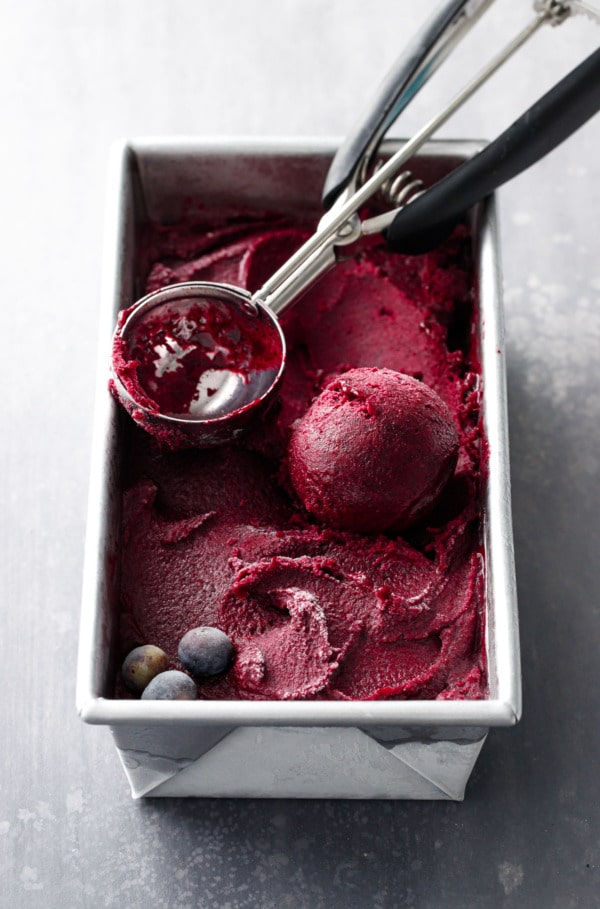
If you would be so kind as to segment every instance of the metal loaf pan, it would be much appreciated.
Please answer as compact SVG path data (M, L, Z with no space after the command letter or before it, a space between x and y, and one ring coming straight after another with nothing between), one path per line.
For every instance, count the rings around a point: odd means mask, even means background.
M83 721L110 727L134 796L391 798L461 800L471 771L490 727L513 725L520 717L520 662L512 540L501 281L494 199L489 199L474 215L486 435L489 445L489 472L486 491L485 526L487 604L486 637L490 695L486 700L457 701L303 702L206 701L184 702L117 700L112 697L117 666L121 439L122 415L106 389L110 344L117 313L140 295L136 277L136 237L144 220L173 221L191 200L220 215L252 209L312 213L318 219L320 192L337 140L178 139L124 141L114 148L110 166L100 330L100 344L77 686L77 707ZM479 149L480 142L431 142L411 164L412 170L431 182Z

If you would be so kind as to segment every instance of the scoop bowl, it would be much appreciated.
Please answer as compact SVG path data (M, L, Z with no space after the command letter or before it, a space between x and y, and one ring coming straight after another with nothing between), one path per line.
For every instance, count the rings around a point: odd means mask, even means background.
M285 338L275 314L265 305L252 299L249 293L233 286L208 282L186 282L165 287L146 296L122 313L113 337L110 387L134 421L168 447L210 447L233 439L273 402L284 371L286 356Z

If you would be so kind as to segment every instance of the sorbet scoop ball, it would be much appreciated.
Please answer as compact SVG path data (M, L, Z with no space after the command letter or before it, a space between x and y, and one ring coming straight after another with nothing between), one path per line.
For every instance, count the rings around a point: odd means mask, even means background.
M389 369L357 368L344 373L329 383L304 416L295 424L288 448L289 473L293 487L306 509L321 521L334 528L365 533L402 529L426 514L433 506L454 470L458 455L458 438L449 409L433 389L416 379Z

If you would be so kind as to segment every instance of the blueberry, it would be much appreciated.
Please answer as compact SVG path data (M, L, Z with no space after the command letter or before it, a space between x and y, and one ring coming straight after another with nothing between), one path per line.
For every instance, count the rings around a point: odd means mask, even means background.
M177 670L168 670L157 675L148 685L142 693L142 699L147 700L193 700L197 698L197 691L195 683L189 676L182 672Z
M214 627L202 626L189 630L180 641L178 649L178 655L182 664L193 676L203 678L216 676L226 672L233 662L234 652L233 644L225 633Z
M128 654L124 661L122 668L122 675L125 685L134 693L141 694L152 679L158 674L168 669L169 659L165 652L156 646L150 644L137 647Z

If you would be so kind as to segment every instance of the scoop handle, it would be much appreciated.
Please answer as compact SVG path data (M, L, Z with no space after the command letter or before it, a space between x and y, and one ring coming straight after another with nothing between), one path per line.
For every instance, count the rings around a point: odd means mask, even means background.
M409 254L417 254L426 252L446 237L456 223L470 207L545 156L600 110L600 49L598 49L558 83L495 140L470 160L461 165L401 210L385 232L388 245L393 251Z
M327 210L350 182L370 146L375 145L442 61L442 53L426 67L422 67L428 56L466 4L466 0L450 0L432 16L413 38L386 77L368 111L356 127L343 142L334 157L325 180L322 196L323 207Z

